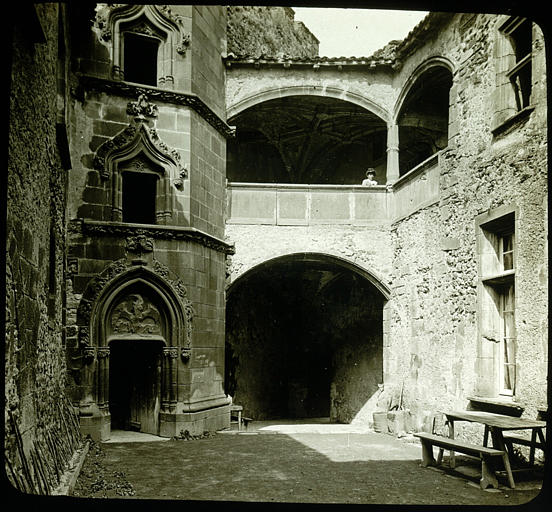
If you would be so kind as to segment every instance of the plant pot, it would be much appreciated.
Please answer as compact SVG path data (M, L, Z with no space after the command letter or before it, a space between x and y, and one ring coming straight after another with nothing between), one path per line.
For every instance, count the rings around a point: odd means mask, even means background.
M373 427L375 432L388 433L388 426L387 411L378 411L373 413L373 422L374 426Z

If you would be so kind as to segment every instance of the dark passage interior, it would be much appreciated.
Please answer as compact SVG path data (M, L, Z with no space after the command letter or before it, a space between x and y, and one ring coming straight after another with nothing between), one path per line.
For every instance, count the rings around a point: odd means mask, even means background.
M382 318L383 296L365 277L327 257L319 255L276 258L251 271L234 284L228 297L227 308L226 371L225 380L226 392L255 419L300 418L330 417L330 421L349 423L378 388L382 380Z
M132 430L154 434L158 434L158 420L160 405L161 364L162 342L157 340L114 340L110 345L109 388L109 405L111 416L111 429Z

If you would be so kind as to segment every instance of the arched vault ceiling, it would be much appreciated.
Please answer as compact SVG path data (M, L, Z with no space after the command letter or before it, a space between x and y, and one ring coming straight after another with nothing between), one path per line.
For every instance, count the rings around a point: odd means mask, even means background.
M338 99L314 96L288 96L267 101L253 106L230 119L229 123L236 126L237 143L254 144L264 140L273 145L279 152L292 182L301 182L324 171L319 169L323 161L327 160L329 154L338 151L345 145L356 143L367 146L371 137L377 132L386 132L386 122L371 112L357 105ZM359 171L358 177L364 174Z

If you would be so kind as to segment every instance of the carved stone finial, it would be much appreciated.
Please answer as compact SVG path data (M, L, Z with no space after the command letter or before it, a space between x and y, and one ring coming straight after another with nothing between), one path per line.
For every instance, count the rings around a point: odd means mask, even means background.
M146 94L140 94L136 102L129 102L127 105L127 114L131 115L140 120L144 120L149 117L150 118L156 118L158 115L158 108L156 104L150 103L148 99Z

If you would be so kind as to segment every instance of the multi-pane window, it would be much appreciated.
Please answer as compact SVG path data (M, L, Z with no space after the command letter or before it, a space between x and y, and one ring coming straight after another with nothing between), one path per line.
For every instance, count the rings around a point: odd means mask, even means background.
M483 345L481 349L482 357L494 359L493 383L494 394L514 396L516 387L516 346L515 295L516 239L515 232L515 213L511 212L480 224L479 239L479 248L481 285L480 292L480 324Z
M516 17L511 17L501 28L502 33L508 38L511 45L512 52L515 57L512 67L507 71L506 75L512 84L517 110L521 110L529 105L530 101L532 77L531 69L532 65L532 27L530 21L524 18Z
M514 283L504 287L500 295L500 309L502 334L501 345L500 378L501 388L500 390L501 394L513 395L515 393L516 375L516 341L515 318L515 298Z

